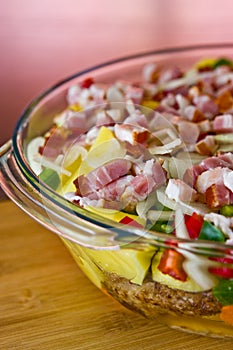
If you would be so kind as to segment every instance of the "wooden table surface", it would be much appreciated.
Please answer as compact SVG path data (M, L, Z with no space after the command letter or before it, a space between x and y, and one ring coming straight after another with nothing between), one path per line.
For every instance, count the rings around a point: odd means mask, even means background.
M128 311L112 299L101 292L89 281L77 266L59 238L54 234L45 229L20 210L17 206L8 200L0 201L0 217L1 221L0 230L0 350L100 350L148 350L167 349L184 350L190 349L203 350L212 350L233 349L233 341L199 336L170 329L154 321L149 321Z

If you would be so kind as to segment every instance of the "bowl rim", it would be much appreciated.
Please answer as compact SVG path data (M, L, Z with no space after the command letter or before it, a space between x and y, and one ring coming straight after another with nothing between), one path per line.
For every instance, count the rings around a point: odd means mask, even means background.
M114 239L118 243L127 236L132 234L136 237L143 238L152 244L151 240L155 240L156 244L174 246L175 242L187 244L188 249L200 252L209 249L219 250L220 253L228 249L233 249L233 245L227 245L223 243L189 239L183 239L163 233L153 231L152 236L150 231L140 229L125 225L120 224L112 220L104 218L91 212L86 209L78 207L74 204L65 199L45 184L41 182L31 169L24 155L19 143L19 136L21 129L40 102L50 94L60 87L68 83L77 78L102 68L112 66L119 63L151 56L167 54L188 52L201 50L224 49L233 49L233 43L213 43L209 44L193 45L184 46L163 48L158 50L146 51L114 59L89 67L58 81L35 98L28 104L21 114L14 130L12 138L12 143L13 153L19 170L29 182L33 189L40 192L41 196L55 205L72 215L78 216L82 220L86 220L97 227L105 229L114 234ZM131 243L126 240L128 245Z

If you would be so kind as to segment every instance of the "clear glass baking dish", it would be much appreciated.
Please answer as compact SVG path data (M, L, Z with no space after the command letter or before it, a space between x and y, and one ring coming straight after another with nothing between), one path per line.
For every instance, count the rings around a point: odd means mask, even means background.
M181 239L171 235L122 224L101 216L96 212L91 212L72 203L41 181L31 168L27 158L27 144L34 138L45 133L52 126L54 116L66 107L66 97L68 89L72 86L78 84L90 76L98 83L110 83L120 79L134 82L140 79L142 68L148 63L154 62L166 65L176 65L186 69L203 57L226 57L233 58L233 44L221 44L190 47L165 49L147 53L143 53L105 63L80 72L58 83L32 101L20 117L11 140L1 147L0 170L1 187L8 197L33 218L50 230L58 234L73 256L79 266L95 285L120 302L124 306L149 318L153 318L174 328L209 335L224 337L233 337L233 327L232 320L228 321L222 316L223 310L232 305L225 305L225 301L218 299L211 288L207 290L197 286L191 282L184 285L174 282L172 277L166 277L156 274L158 263L158 258L166 250L176 251L184 257L192 256L197 262L194 268L196 274L207 271L212 261L218 260L218 268L233 269L233 246L215 242L187 239ZM231 300L233 292L233 279L218 278L219 290Z

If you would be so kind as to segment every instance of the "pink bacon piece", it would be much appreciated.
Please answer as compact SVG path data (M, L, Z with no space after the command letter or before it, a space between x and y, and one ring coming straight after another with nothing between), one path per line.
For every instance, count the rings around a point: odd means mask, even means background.
M206 200L207 206L213 209L219 208L225 205L228 205L233 203L233 196L231 191L224 186L224 184L220 183L221 184L216 183L218 184L212 184L206 191Z
M183 180L192 187L194 187L196 183L198 176L207 170L213 169L217 167L233 169L233 154L229 152L224 154L217 157L215 156L209 157L205 159L198 164L193 166L193 167L186 170L183 177Z
M195 97L193 101L196 106L199 110L199 111L203 113L207 119L211 119L219 112L217 104L215 102L210 96L206 95L202 95Z
M92 181L90 184L90 175L88 179L87 178L90 173L85 177L81 176L74 181L77 188L76 196L77 195L84 197L85 201L88 200L102 207L106 207L106 205L112 205L115 200L115 206L121 209L134 210L137 203L143 200L153 191L157 188L166 183L166 175L160 163L156 162L153 160L148 160L140 173L139 171L135 176L131 175L126 175L117 178L108 183L106 181L102 181L100 186L96 186L94 187Z
M122 141L126 141L133 145L134 145L138 143L143 143L147 141L150 135L150 132L146 129L138 125L126 124L115 124L114 129L115 134L118 140Z
M223 185L224 181L224 175L226 175L231 172L231 170L227 168L215 167L217 168L212 169L202 172L203 173L199 175L196 182L196 187L199 193L205 193L208 188L213 185Z
M182 200L180 201L190 202L195 201L197 197L197 192L191 187L181 180L179 179L169 179L168 185L166 189L166 193L168 197L177 201Z
M200 132L200 130L197 124L187 121L182 121L178 123L178 128L179 134L182 140L187 144L195 144L198 139Z
M224 115L216 116L213 122L213 131L218 132L233 132L233 115L229 114L222 114Z
M113 181L127 174L131 167L131 162L127 160L123 159L119 159L109 162L102 166L97 168L89 173L85 176L81 175L76 179L74 180L74 184L76 187L76 194L78 195L85 196L102 188Z

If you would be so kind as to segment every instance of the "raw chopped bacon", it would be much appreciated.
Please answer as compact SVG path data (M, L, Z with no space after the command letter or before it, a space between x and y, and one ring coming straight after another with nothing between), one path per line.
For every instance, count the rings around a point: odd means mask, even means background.
M189 186L194 187L195 184L198 177L202 172L206 170L205 166L200 164L196 165L195 164L192 168L188 168L185 172L183 176L183 181L189 185Z
M183 73L179 67L172 67L162 71L159 78L159 83L161 83L163 84L172 80L180 78L183 76Z
M217 157L228 164L226 165L231 169L233 169L233 153L229 152L227 153L221 154Z
M231 92L228 90L222 93L216 98L215 102L217 105L220 113L223 113L228 111L229 110L233 107L233 100Z
M67 130L68 131L69 129L69 134L73 135L78 136L82 134L88 130L88 124L85 112L81 112L69 110L60 115L58 121L61 120L61 125L58 129L63 128Z
M133 86L128 86L126 90L126 94L125 96L126 100L130 100L133 101L134 104L140 105L142 101L143 97L144 91L142 88Z
M82 89L81 87L77 85L74 85L70 87L67 94L67 99L68 105L74 105L79 101L79 97L81 93Z
M54 126L50 131L49 135L45 137L45 141L44 146L40 147L39 148L39 153L44 156L50 158L56 158L61 152L69 135L69 131L62 127L60 127Z
M183 180L192 187L194 187L196 183L197 177L205 171L207 170L214 169L217 167L233 169L233 154L229 152L229 153L224 154L217 157L215 156L209 157L205 159L198 164L193 166L193 167L186 170L183 177Z
M199 128L200 132L200 134L206 134L212 131L212 127L211 122L207 119L204 120L197 123L197 124Z
M149 63L145 65L143 69L142 74L144 81L151 83L155 83L157 80L159 76L159 73L160 69L156 63Z
M121 197L126 190L126 188L132 187L131 186L131 184L133 180L134 176L130 175L126 175L113 181L102 188L97 192L96 191L96 196L99 198L103 198L108 201L114 201L114 200L118 202L121 200Z
M112 124L112 125L114 124L114 120L104 111L103 112L99 112L96 116L96 126L108 125Z
M225 172L227 173L223 174L223 181L224 185L232 192L233 195L233 171L229 171L231 172Z
M215 168L219 166L222 167L227 167L231 169L233 169L233 154L229 152L218 156L209 157L205 159L201 162L205 166L206 170Z
M200 174L197 179L195 186L199 193L205 193L210 186L215 185L223 185L223 181L224 175L230 172L231 172L231 170L227 168L217 167L216 168L205 171Z
M137 143L143 143L147 141L150 135L150 132L146 129L142 127L136 125L126 124L115 124L114 129L115 134L117 138L121 141L126 141L134 145Z
M213 131L218 132L233 132L233 115L229 114L225 114L217 116L216 116L213 122Z
M230 190L225 187L224 184L220 183L219 185L218 183L210 186L206 191L206 202L208 206L209 207L213 209L220 208L225 205L227 205L231 204L231 195Z
M205 120L205 116L196 106L192 105L189 105L185 107L184 112L184 117L188 120L192 122L199 122Z
M185 108L187 108L189 106L190 102L188 98L180 94L177 94L175 97L177 104L177 106L181 115L184 113Z
M171 108L177 110L179 106L177 102L174 94L170 93L168 93L166 97L165 96L161 102L161 106L168 109Z
M123 124L130 124L140 126L140 127L148 129L149 128L148 121L144 114L143 114L138 111L134 111L136 112L131 114L124 120Z
M209 96L207 95L201 95L196 97L195 97L193 101L196 106L199 110L199 111L203 113L207 119L212 119L219 111L218 112L218 107L214 100Z
M126 175L129 171L131 167L131 162L125 159L117 159L102 166L97 168L86 175L86 176L82 175L78 177L78 178L74 180L74 184L76 187L76 194L79 195L84 196L102 188L106 185L119 178L122 176Z
M130 211L134 211L138 201L142 201L153 191L166 183L166 175L160 163L149 160L141 172L135 175L127 175L115 178L110 182L102 180L100 185L92 182L92 175L90 179L90 173L86 176L80 175L75 181L75 183L77 190L75 194L76 198L76 203L90 203L91 201L96 203L96 205L105 207L111 204L112 201L116 201L117 205L120 209L126 209ZM81 197L87 198L88 202L83 201L79 202ZM116 162L113 166L117 166Z
M209 156L214 154L216 150L217 147L215 141L214 136L210 135L208 135L203 139L196 143L195 148L198 153L202 155L206 155Z
M200 131L197 125L194 123L186 121L182 121L178 123L178 132L179 130L180 138L187 144L195 144L198 139L200 132Z
M174 199L175 201L179 201L179 200L187 202L191 202L196 200L197 196L197 192L191 187L181 180L179 179L169 179L169 181L165 192L167 196L171 199Z

